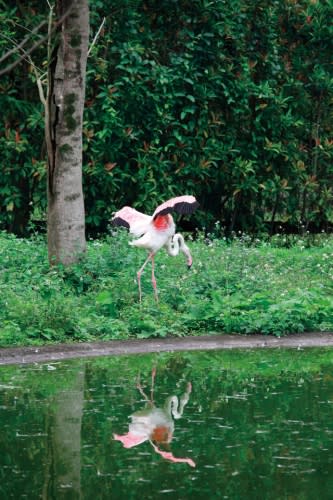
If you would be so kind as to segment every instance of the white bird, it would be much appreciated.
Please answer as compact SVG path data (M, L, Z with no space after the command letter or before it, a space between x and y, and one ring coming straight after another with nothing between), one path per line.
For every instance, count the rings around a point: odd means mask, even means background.
M192 390L192 384L188 381L185 393L179 398L175 395L169 396L165 402L164 407L157 407L154 402L153 398L154 384L156 369L153 369L152 375L151 398L149 399L142 388L139 381L137 387L144 398L147 404L146 408L137 411L131 415L131 420L127 434L122 435L116 434L113 435L114 439L121 442L125 448L132 448L139 445L144 442L149 441L155 452L167 460L175 463L180 462L189 464L192 468L196 466L195 462L190 458L185 458L175 457L171 451L163 451L164 446L168 448L173 438L175 425L173 420L180 419L183 415L184 409L189 400L190 394Z
M128 228L131 234L139 238L129 243L131 245L148 250L148 256L144 263L137 273L137 277L139 292L139 300L142 301L141 280L141 275L147 263L151 260L152 266L152 282L155 298L158 302L158 297L156 281L154 270L154 258L156 253L160 248L164 247L170 256L177 256L180 250L186 256L188 268L192 266L192 257L189 248L185 243L184 238L180 233L175 234L176 227L170 212L176 212L180 214L191 214L199 205L194 196L189 195L185 195L170 199L157 207L152 216L140 212L129 206L125 206L114 214L112 221L114 225L121 226Z

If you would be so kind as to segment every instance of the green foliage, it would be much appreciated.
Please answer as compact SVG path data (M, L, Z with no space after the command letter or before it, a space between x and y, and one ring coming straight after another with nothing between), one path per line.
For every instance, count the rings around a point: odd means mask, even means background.
M333 14L331 2L302 0L298 2L269 0L250 3L244 0L202 1L108 1L91 3L91 29L96 34L104 15L106 22L88 61L86 103L84 122L84 187L88 229L93 232L105 230L112 211L126 203L151 212L159 201L186 192L197 195L201 206L194 219L197 225L210 228L217 219L230 232L237 229L249 231L275 230L278 223L314 229L330 227L333 221L332 166L333 162L332 125L332 29L329 22ZM0 181L0 224L19 233L28 218L42 218L45 208L45 149L40 147L43 141L41 110L31 67L21 66L1 82L1 109L5 110L0 128L0 144L5 171ZM31 2L31 6L21 12L22 7L7 7L2 14L5 38L0 39L1 51L11 48L8 38L23 39L19 19L22 15L27 25L38 23L48 5ZM45 48L34 54L35 63L41 67L45 62Z
M139 305L136 273L143 261L144 253L138 249L128 246L128 237L125 231L119 231L109 238L89 242L87 256L81 263L68 268L48 266L45 243L42 238L23 240L4 233L0 237L0 284L2 292L0 299L0 345L27 344L80 340L140 338L192 335L220 332L231 333L261 333L279 336L289 333L308 331L331 331L333 327L333 243L331 238L321 236L296 239L292 242L284 237L276 237L270 242L252 240L245 235L230 241L215 239L206 240L200 237L190 244L195 264L189 272L181 255L173 259L160 251L156 258L156 271L160 301L158 305L154 301L149 265L142 277L143 303Z
M250 4L242 1L204 2L163 2L157 8L154 2L136 2L130 11L120 11L116 22L106 28L105 38L109 40L109 58L101 57L99 69L89 74L88 92L92 102L86 112L90 138L87 142L87 160L91 149L94 160L87 170L95 171L102 190L108 189L113 204L102 206L99 196L91 211L94 217L103 210L108 212L126 202L152 210L157 200L182 192L195 192L206 214L198 212L197 221L206 226L219 219L231 231L236 228L250 230L264 228L266 223L273 225L276 220L295 225L301 221L318 227L332 222L332 199L331 180L332 148L330 136L332 87L332 71L327 63L332 46L325 20L329 18L332 7L323 2L297 4L273 1ZM95 57L102 55L103 43L96 47ZM98 142L99 134L103 135L103 144Z
M19 235L27 235L29 224L32 218L43 218L46 205L45 180L46 163L45 158L45 148L43 144L44 124L42 106L38 99L38 92L32 67L26 59L13 72L0 78L0 106L2 111L0 126L1 173L0 184L0 227L5 228ZM32 5L26 8L21 5L12 6L12 2L2 6L0 17L2 26L2 31L0 39L0 50L2 54L13 48L13 43L19 43L27 34L27 29L22 25L37 26L44 17L45 13L39 11ZM42 66L45 54L44 48L35 51L36 64ZM4 66L14 61L17 56L15 51L12 56L3 62ZM31 42L38 41L38 35L34 35Z

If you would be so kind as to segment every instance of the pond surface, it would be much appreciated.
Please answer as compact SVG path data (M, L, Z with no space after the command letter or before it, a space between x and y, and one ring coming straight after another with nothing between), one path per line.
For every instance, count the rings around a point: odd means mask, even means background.
M325 349L294 350L229 351L140 355L60 362L0 368L0 499L56 499L202 499L331 499L333 490L333 350Z

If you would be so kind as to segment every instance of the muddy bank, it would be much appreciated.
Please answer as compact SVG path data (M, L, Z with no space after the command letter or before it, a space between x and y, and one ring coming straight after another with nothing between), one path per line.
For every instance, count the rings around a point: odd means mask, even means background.
M243 349L264 348L297 348L320 347L333 347L333 332L329 333L317 333L295 334L280 338L257 335L215 335L196 337L138 340L94 342L90 343L62 344L38 347L8 348L0 349L0 365L46 362L65 359L117 355L173 351L214 350L239 348Z

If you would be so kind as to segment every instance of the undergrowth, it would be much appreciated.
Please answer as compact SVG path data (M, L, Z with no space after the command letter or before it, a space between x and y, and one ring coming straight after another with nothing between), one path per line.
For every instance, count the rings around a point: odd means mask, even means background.
M58 342L196 335L211 333L260 333L278 336L296 332L333 330L333 239L326 235L295 237L286 241L284 236L268 239L254 239L241 234L231 240L199 237L189 242L194 262L192 269L188 271L183 254L171 259L162 249L156 256L156 272L159 294L159 304L155 303L150 278L151 268L147 266L142 278L143 300L139 305L136 278L136 272L146 257L144 251L128 246L128 234L124 231L120 231L101 240L90 241L85 259L71 268L56 267L50 268L47 261L46 243L43 238L19 239L5 233L0 234L0 346L36 344Z

